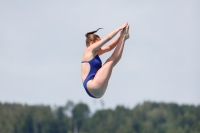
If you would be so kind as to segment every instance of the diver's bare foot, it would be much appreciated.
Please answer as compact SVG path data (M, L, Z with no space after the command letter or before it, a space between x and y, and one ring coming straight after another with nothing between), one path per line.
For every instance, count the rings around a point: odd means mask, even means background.
M127 28L124 29L125 40L129 39L130 35L129 34L129 25L125 27Z
M122 37L126 40L130 38L129 31L129 25L127 25L122 31L121 29L120 36Z

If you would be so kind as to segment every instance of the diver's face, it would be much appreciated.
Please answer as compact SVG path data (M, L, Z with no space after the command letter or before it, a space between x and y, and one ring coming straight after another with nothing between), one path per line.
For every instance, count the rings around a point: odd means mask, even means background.
M98 38L94 41L91 41L90 44L91 45L101 40L102 39Z

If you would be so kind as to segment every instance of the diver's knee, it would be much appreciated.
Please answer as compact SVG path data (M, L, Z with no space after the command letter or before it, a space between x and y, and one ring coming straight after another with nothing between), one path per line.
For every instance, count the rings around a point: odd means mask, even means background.
M116 63L117 62L121 59L121 55L113 55L110 57L111 59L112 60Z
M116 63L117 65L117 62L121 59L119 57L111 56L107 61L111 62L113 65L114 67Z

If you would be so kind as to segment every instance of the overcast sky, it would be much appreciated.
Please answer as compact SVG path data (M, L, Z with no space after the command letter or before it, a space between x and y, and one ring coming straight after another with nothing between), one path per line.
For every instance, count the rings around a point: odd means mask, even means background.
M88 104L92 110L100 109L102 100L105 103L104 108L115 108L117 104L132 108L137 104L147 100L159 102L174 102L180 104L187 104L200 105L200 51L200 0L169 0L161 1L157 0L145 1L128 0L118 1L111 1L103 0L99 1L79 0L58 0L60 1L46 0L41 1L37 0L32 1L22 0L18 1L12 0L0 0L0 101L3 102L28 104L33 105L37 104L52 105L65 105L69 99L76 103L81 101ZM82 85L80 69L82 55L85 48L85 33L89 31L95 30L101 26L105 29L99 30L97 34L103 38L110 32L118 27L126 21L130 23L130 38L126 43L122 58L114 69L105 95L100 99L92 99L86 93ZM103 63L111 54L111 52L101 56Z

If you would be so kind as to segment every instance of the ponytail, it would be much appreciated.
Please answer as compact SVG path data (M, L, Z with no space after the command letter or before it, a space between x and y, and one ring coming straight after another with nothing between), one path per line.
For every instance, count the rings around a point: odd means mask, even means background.
M101 38L97 35L93 33L95 33L100 29L104 29L102 28L98 28L97 30L89 32L85 34L86 38L86 45L89 46L90 42L93 41L98 40L96 39Z
M102 28L98 28L97 30L86 33L85 35L87 38L89 34L93 34L97 32L99 29L104 29Z

